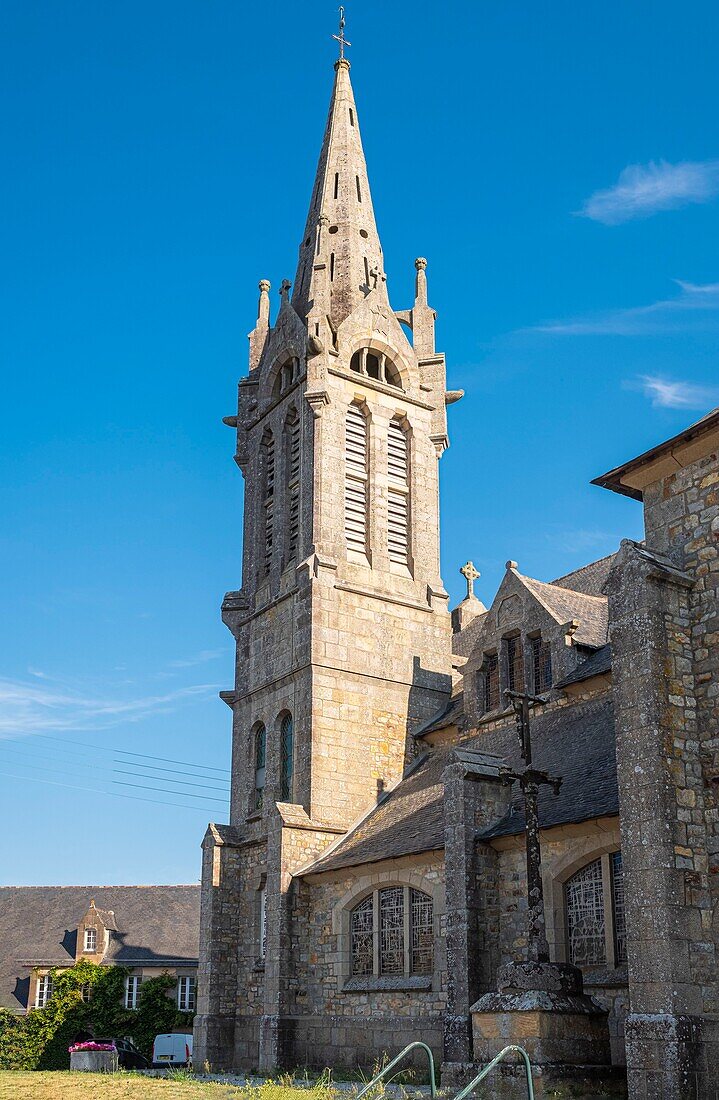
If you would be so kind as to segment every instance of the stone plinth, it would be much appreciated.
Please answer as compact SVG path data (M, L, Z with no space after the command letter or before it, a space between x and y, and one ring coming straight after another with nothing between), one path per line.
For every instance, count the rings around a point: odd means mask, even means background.
M506 1046L514 1043L524 1048L529 1056L535 1075L535 1091L539 1097L558 1080L579 1084L591 1079L599 1083L612 1075L607 1013L590 997L584 993L581 972L571 965L542 963L518 963L503 967L498 974L498 991L486 994L471 1008L474 1063L487 1064ZM522 1077L513 1071L505 1070L498 1075L499 1094L509 1097L525 1095Z
M112 1073L118 1071L118 1055L116 1051L78 1051L70 1053L70 1069L74 1071Z

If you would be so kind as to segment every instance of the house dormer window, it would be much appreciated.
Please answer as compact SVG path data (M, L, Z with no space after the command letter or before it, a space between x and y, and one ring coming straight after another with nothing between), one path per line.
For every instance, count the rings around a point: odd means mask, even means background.
M97 950L97 930L94 928L86 928L84 932L84 951L88 953L95 953Z

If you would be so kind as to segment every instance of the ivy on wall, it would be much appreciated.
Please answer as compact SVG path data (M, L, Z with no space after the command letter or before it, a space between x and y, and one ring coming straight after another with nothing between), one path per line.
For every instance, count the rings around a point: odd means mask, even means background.
M147 980L140 985L137 1010L128 1010L123 1007L124 980L129 971L121 967L105 967L83 960L68 970L52 971L53 993L47 1005L21 1016L0 1009L0 1069L61 1069L69 1067L68 1046L77 1038L130 1038L147 1057L151 1058L153 1041L156 1034L183 1028L190 1031L194 1013L178 1011L168 993L175 988L175 979L167 973Z

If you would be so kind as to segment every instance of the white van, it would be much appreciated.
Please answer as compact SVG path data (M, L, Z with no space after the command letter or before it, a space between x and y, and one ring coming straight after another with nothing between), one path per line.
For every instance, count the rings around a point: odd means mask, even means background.
M187 1066L191 1063L192 1055L193 1037L192 1033L168 1033L158 1035L154 1038L152 1064L153 1068L161 1068L169 1066Z

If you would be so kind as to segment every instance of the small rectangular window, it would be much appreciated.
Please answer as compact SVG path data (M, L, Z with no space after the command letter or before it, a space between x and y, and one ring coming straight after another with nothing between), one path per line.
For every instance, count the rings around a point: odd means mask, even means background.
M195 977L181 976L178 980L178 995L177 1004L180 1011L194 1012L195 1008Z
M140 976L136 975L128 975L125 980L125 1008L131 1010L137 1009L138 1005L140 981Z
M356 184L357 196L358 202L362 203L361 185L359 176L356 176Z
M353 109L350 106L349 111L350 124L353 128L355 124Z
M45 975L38 978L36 994L35 1008L44 1008L51 998L53 991L53 978L49 975Z
M334 279L335 265L335 254L331 252L330 259L330 266L329 271L330 275L330 279L331 283Z
M259 952L262 959L266 958L267 942L267 916L266 893L266 888L264 885L259 892L258 920L259 926Z
M338 199L339 179L339 173L335 173L334 180L334 196L333 194L334 199Z
M97 949L97 932L95 928L86 928L84 935L84 951L90 953L95 953Z
M486 654L484 661L483 669L484 685L484 711L489 712L496 709L499 705L499 663L497 654Z

